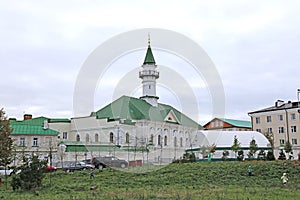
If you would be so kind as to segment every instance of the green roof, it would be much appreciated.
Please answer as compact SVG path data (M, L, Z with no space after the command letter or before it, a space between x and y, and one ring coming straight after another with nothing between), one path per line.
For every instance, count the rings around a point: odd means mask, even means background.
M70 123L70 120L65 118L49 118L41 116L41 117L34 118L20 121L12 119L11 121L10 119L10 123L13 124L32 125L35 126L43 126L45 120L48 120L49 123Z
M153 55L150 45L148 45L148 49L147 50L145 59L143 64L155 64L154 56Z
M173 122L165 121L165 119L172 110L178 120L178 124L185 126L190 127L201 129L202 126L185 115L171 106L164 104L159 103L157 107L153 106L145 101L141 99L134 98L134 97L123 96L96 112L96 119L107 119L108 121L122 119L129 121L142 120L147 120L163 122L171 123Z
M251 122L250 121L238 120L231 119L221 118L216 118L218 119L232 125L237 127L241 127L252 128Z
M18 124L13 123L13 124L9 125L13 128L12 135L16 135L20 134L25 135L56 135L60 134L59 132L51 129L45 129L41 126L31 125L22 124Z

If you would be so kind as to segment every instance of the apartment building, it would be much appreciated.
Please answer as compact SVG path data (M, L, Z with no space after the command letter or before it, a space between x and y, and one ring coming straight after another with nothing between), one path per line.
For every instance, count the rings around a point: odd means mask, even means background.
M275 152L275 156L279 157L278 156L279 150L283 148L288 140L292 145L293 153L295 159L300 151L300 144L299 146L300 138L300 116L299 114L300 110L298 102L290 102L292 101L285 102L281 100L277 100L273 106L259 110L248 113L251 118L252 128L255 131L261 132L265 135L269 135L273 139Z

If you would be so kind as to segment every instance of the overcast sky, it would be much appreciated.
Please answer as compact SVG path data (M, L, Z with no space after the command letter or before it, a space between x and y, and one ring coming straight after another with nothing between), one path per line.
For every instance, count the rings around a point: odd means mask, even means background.
M299 15L300 1L295 1L258 0L244 1L239 0L233 1L122 1L18 1L0 0L0 64L1 68L0 95L0 106L4 108L8 117L15 117L21 120L24 113L33 114L34 117L42 116L51 117L73 117L73 94L77 75L90 53L102 43L116 35L131 30L143 28L158 28L171 30L185 35L199 44L213 61L224 84L226 118L250 120L246 113L273 105L277 99L296 101L299 85L300 36ZM186 113L202 125L211 119L210 109L206 109L205 98L209 98L208 92L204 92L200 107L199 113ZM139 67L143 60L144 51L127 57L128 71L133 70L133 66ZM99 94L95 93L95 111L111 101L105 98L105 94ZM159 101L173 105L174 99L161 96ZM162 59L162 53L155 57L157 62ZM145 36L145 49L147 44L147 36ZM137 75L135 80L140 82Z

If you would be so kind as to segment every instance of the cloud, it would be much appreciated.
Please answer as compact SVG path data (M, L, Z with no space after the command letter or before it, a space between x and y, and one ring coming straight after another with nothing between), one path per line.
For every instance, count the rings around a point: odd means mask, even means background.
M36 115L47 115L57 117L72 117L72 97L76 76L88 55L101 43L119 33L138 28L153 27L173 30L184 34L196 41L204 48L215 64L223 81L226 97L226 117L248 119L247 112L272 105L275 99L295 100L300 73L298 69L300 34L298 7L300 3L296 1L283 2L279 1L216 1L172 1L172 3L165 1L87 1L83 4L72 1L21 1L17 4L7 1L0 1L0 62L2 78L0 85L1 89L0 100L8 115L20 118L24 111ZM193 87L200 102L200 116L192 115L195 120L203 122L210 117L209 94L206 90L204 82L187 71L182 70L183 76L190 76L189 83ZM129 58L120 74L115 73L99 86L106 92L106 86L110 88L122 74L140 65L142 53L135 58ZM182 65L182 61L174 60L168 64L178 69ZM164 65L165 61L158 55L159 60L164 61L158 64ZM97 102L94 107L104 106ZM171 103L176 103L174 99L170 99ZM183 92L184 98L188 95Z

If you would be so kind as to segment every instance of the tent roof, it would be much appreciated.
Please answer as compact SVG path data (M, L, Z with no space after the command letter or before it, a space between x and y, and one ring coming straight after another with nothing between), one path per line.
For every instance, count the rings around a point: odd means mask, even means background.
M201 131L206 137L208 141L209 145L215 144L218 147L231 147L234 141L234 137L235 135L240 143L241 147L249 147L250 143L252 139L255 139L256 143L259 147L269 147L269 142L267 138L262 134L258 132L254 131Z

